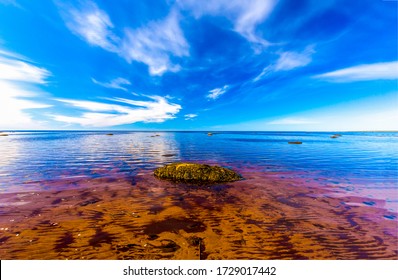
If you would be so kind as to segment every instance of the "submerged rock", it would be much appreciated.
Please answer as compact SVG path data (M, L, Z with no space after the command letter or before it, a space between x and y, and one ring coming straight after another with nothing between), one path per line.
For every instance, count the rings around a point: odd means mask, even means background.
M302 144L302 142L300 141L292 141L288 142L288 144Z
M190 163L172 163L159 168L154 171L154 175L159 178L164 179L168 179L174 181L205 183L230 182L237 181L243 178L237 173L229 169L217 166L212 166L204 164Z

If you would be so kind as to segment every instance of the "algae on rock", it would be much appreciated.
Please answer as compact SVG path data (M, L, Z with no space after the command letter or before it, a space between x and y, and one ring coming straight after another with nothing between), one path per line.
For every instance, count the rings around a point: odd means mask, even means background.
M175 163L169 164L159 168L154 171L154 175L159 178L164 179L169 179L175 181L203 183L233 182L242 179L240 175L233 171L229 169L218 166L212 166L204 164L190 163L182 163Z

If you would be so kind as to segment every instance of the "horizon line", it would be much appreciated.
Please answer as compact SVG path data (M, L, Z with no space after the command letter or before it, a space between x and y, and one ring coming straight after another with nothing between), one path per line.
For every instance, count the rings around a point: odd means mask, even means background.
M133 129L69 129L71 130L65 129L41 129L37 130L37 129L32 130L28 129L14 129L12 130L0 130L0 133L9 132L17 132L21 131L28 132L36 132L44 131L42 132L54 131L58 131L63 132L61 131L70 132L74 131L77 132L217 132L276 132L326 132L324 133L331 132L398 132L398 130L172 130L174 129L166 130L158 130L150 129L146 130L140 129L135 130Z

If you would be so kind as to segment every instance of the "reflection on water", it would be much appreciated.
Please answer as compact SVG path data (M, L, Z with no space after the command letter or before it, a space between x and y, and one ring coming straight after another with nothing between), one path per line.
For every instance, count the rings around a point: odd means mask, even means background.
M11 178L12 178L14 173L12 169L13 163L16 159L20 158L21 144L20 142L14 141L10 141L4 137L0 137L0 188L4 187L5 189L6 185L5 183L6 181L6 177Z
M2 156L0 160L1 164L0 171L4 176L0 179L0 186L6 188L18 185L22 188L23 184L48 180L79 178L93 178L115 176L114 170L118 171L116 176L132 176L132 172L135 173L168 163L179 159L179 150L173 134L159 133L115 133L111 137L102 132L35 132L14 133L8 137L3 137L0 147Z
M331 133L277 132L232 132L214 133L212 137L203 132L113 132L112 137L103 132L51 132L16 132L0 139L0 174L2 174L0 185L7 188L8 185L20 185L29 181L34 182L51 179L74 178L89 178L106 177L110 170L117 169L120 176L131 176L131 172L140 172L153 169L166 163L184 160L213 162L239 169L245 166L251 165L262 171L293 171L316 172L318 176L330 178L334 181L344 178L372 180L372 185L387 182L397 183L398 149L397 133L344 133L342 137L335 139L330 138ZM288 145L288 141L303 141L302 145Z
M0 140L0 167L9 166L11 165L14 160L20 157L20 147L21 143L16 141L6 141L9 140L5 137L1 137ZM1 177L4 174L0 174Z

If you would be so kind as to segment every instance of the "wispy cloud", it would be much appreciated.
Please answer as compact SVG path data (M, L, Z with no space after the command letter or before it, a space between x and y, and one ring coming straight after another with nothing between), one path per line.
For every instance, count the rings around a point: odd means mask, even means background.
M283 118L271 121L266 124L273 125L298 125L311 124L315 124L319 122L309 119L305 118L301 118L290 117L286 118Z
M398 79L398 61L393 61L391 62L386 62L370 64L364 64L334 71L315 76L315 78L323 79L334 82L353 82L357 81L380 80L394 80Z
M285 71L290 70L308 65L312 60L312 55L314 51L312 47L307 47L306 50L300 53L298 52L282 52L274 67L275 71Z
M173 56L178 57L189 56L189 46L179 25L179 14L175 11L171 11L169 15L164 20L150 22L147 26L133 30L129 29L126 32L126 38L124 38L120 51L122 56L129 62L133 60L148 64L150 75L161 75L167 71L175 72L180 70L180 66L177 64L173 64L170 58Z
M40 68L29 63L22 61L17 57L12 58L8 58L4 56L0 53L0 80L16 81L33 83L40 84L44 84L46 79L50 74L50 72L43 68Z
M185 120L192 120L194 119L199 115L195 114L187 114L185 115L184 116Z
M225 85L221 88L216 88L209 91L211 93L207 95L207 98L212 99L214 100L218 98L226 92L229 86L227 85Z
M114 79L109 82L100 82L93 78L92 79L92 80L94 83L107 88L119 89L122 90L127 91L126 85L131 85L131 82L128 80L120 77Z
M40 123L34 120L31 114L25 110L34 109L46 108L51 106L34 100L42 95L42 91L34 85L42 85L46 83L46 79L50 76L50 72L43 68L38 67L30 63L21 60L22 56L2 50L0 50L0 129L33 129L40 128Z
M113 33L112 29L114 27L107 13L99 8L94 2L88 1L81 1L79 6L73 6L64 2L58 1L57 3L59 8L68 28L75 34L90 44L96 46L98 46L112 52L117 52L118 48L117 46L120 39Z
M257 35L255 31L256 26L265 20L272 11L277 2L276 0L253 0L249 1L245 0L225 0L207 1L185 0L180 0L176 3L183 9L191 10L196 17L200 17L206 15L224 16L233 22L234 30L240 34L249 41L255 43L267 46L269 42Z
M300 52L288 51L279 53L279 59L274 63L265 67L260 74L253 79L254 82L260 80L267 75L273 73L273 72L294 70L292 69L303 67L311 63L313 53L315 53L314 49L312 45L309 45L304 51Z
M121 98L108 99L119 104L77 100L63 99L57 99L57 101L68 104L68 105L88 111L78 117L74 117L62 115L54 115L53 118L57 121L72 124L78 124L85 127L108 127L139 122L152 122L159 123L174 118L176 114L181 110L181 105L170 103L163 97L157 96L149 96L150 100L144 101L139 101Z
M146 64L149 68L149 74L156 76L163 75L166 71L176 72L181 69L180 65L173 63L171 57L183 57L189 55L189 46L179 25L179 14L177 10L172 10L167 17L162 20L154 21L150 22L145 26L136 29L124 28L123 36L116 36L114 30L116 29L107 13L99 8L94 2L88 1L82 1L80 5L74 6L60 2L58 4L66 24L71 31L91 45L98 46L108 51L116 53L130 63L130 62L135 61Z

